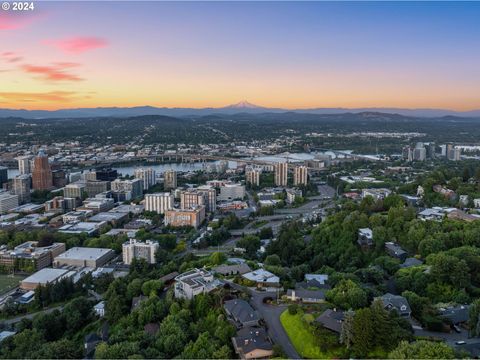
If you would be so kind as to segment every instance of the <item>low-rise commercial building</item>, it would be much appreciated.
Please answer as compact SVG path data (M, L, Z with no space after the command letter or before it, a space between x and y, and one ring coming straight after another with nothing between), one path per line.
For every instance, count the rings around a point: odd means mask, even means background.
M18 195L13 195L9 193L5 192L1 192L0 195L0 214L4 214L13 209L19 206L19 199Z
M169 225L174 227L191 226L195 228L198 228L205 218L205 206L200 206L192 209L182 210L175 209L173 210L169 210L165 212L165 220L164 218L165 225Z
M220 195L218 196L218 200L223 201L242 200L245 196L245 186L239 183L226 183L220 187Z
M13 250L9 250L4 246L0 247L0 266L9 269L14 268L18 270L29 272L42 269L52 264L54 258L62 253L67 249L64 243L54 243L48 246L39 247L37 242L30 241L16 246Z

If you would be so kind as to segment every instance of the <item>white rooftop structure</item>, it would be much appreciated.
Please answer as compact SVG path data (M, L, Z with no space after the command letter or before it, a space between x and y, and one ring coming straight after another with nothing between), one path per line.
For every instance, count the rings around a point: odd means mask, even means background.
M96 268L102 266L115 255L114 251L110 249L104 248L73 247L65 252L55 257L54 262L54 266L70 265L80 267L87 267Z
M53 283L58 281L64 278L72 276L75 274L75 271L71 271L66 269L45 268L24 279L21 283L22 283L21 287L27 289L31 290L39 285L44 285L48 283Z
M112 251L111 249L103 248L98 248L78 247L74 247L57 256L56 259L62 259L66 258L73 259L97 259L108 253Z
M251 272L241 275L246 279L260 283L269 284L278 284L280 281L279 277L268 271L263 269L258 269Z

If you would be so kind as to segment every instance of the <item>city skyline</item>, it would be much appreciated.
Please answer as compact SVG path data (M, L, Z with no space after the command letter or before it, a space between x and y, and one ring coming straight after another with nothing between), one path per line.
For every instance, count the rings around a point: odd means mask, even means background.
M480 108L480 72L477 65L480 59L478 18L480 14L480 3L425 2L351 3L242 3L232 2L198 3L132 2L108 3L37 2L35 11L15 15L11 12L0 12L0 40L3 46L0 52L0 108L49 110L84 107L141 106L206 108L226 106L244 99L266 107L297 109L324 107L361 108L366 107L441 108L462 111Z

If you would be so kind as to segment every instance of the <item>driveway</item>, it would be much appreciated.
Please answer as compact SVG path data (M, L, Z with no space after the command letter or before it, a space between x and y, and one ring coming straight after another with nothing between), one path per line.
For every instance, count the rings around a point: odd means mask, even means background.
M268 333L273 342L281 346L289 359L300 359L301 357L295 349L284 329L280 321L280 316L287 307L286 305L271 305L263 303L263 299L266 297L276 298L277 294L274 292L261 292L250 289L231 282L228 283L233 287L238 290L248 293L251 297L250 303L264 320L268 328Z

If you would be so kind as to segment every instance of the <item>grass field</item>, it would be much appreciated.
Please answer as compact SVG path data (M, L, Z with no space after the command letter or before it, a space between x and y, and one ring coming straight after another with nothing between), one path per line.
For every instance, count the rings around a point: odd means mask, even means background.
M288 309L281 315L280 319L283 326L292 343L297 351L303 358L318 359L330 359L335 358L339 355L334 352L322 352L320 348L316 343L314 334L309 325L302 319L304 315L300 312L294 315L289 314Z
M0 274L0 294L2 294L15 287L19 284L19 280L20 282L24 277L19 275L15 275L15 276Z

